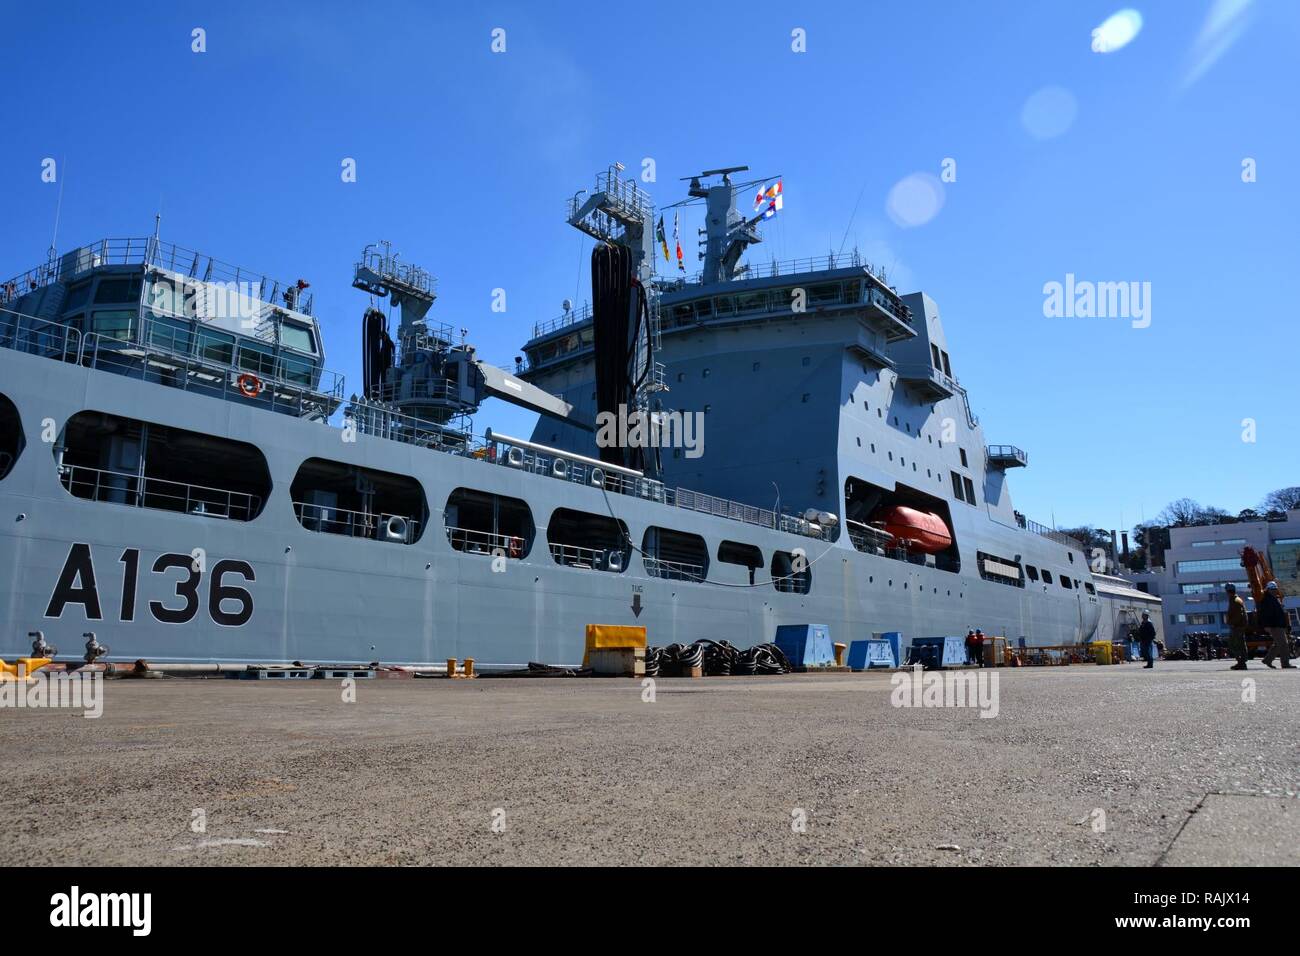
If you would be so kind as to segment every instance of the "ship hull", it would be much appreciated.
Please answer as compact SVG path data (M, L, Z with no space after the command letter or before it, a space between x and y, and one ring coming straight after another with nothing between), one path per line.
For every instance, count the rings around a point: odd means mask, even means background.
M833 640L845 643L885 631L902 631L905 644L915 637L961 634L972 627L1037 646L1087 641L1097 625L1097 599L1085 593L1011 587L978 576L976 550L1024 554L1027 561L1065 563L1063 546L1022 529L992 524L981 540L959 540L964 570L955 573L856 551L845 534L832 543L618 494L494 463L364 435L349 437L337 428L15 351L0 350L0 389L18 408L27 444L0 489L0 658L29 652L29 632L40 630L65 656L77 655L87 630L110 647L110 660L430 663L471 656L484 668L514 668L535 661L564 665L581 662L587 623L644 624L652 645L722 638L741 647L772 640L781 624L829 624ZM239 522L72 497L59 481L54 436L73 415L86 409L247 442L263 451L273 488L256 520ZM638 544L647 526L671 528L703 536L713 557L724 539L759 546L765 557L803 547L813 575L809 594L779 592L764 568L750 587L746 568L713 560L704 583L649 576L637 552L622 574L558 566L547 549L545 524L557 507L618 517ZM289 488L301 463L312 456L416 478L427 499L431 520L418 541L409 545L311 532L296 519ZM523 559L498 560L453 549L444 530L442 512L450 494L461 487L527 501L537 528L536 541ZM164 557L199 553L203 567L196 581Z

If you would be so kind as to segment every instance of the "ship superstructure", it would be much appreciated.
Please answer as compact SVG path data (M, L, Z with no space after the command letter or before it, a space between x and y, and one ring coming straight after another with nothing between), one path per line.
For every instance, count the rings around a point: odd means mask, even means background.
M937 306L923 293L901 295L855 255L747 267L744 253L761 240L759 219L738 213L734 167L692 177L688 194L707 209L700 276L655 278L654 205L613 166L569 203L568 221L593 237L593 305L537 327L515 372L494 368L433 314L437 288L429 272L404 262L384 242L365 248L352 283L372 298L363 320L363 387L346 398L341 377L329 372L306 281L274 281L150 237L82 246L0 286L0 563L10 572L0 616L0 657L27 651L27 634L42 630L57 645L94 630L117 659L432 662L469 655L487 667L578 662L586 623L645 623L654 644L723 636L740 647L769 640L780 623L828 623L837 642L895 629L910 638L962 633L970 626L1040 646L1086 641L1097 624L1096 594L1081 545L1014 512L1005 475L1028 460L1016 447L989 445L954 374ZM600 441L599 418L620 406L658 421L700 415L704 427L698 448L613 445ZM469 417L487 397L500 397L540 413L531 438L472 432Z

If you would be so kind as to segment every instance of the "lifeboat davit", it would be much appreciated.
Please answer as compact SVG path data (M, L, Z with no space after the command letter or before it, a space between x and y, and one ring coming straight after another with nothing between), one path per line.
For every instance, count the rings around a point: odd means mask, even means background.
M952 536L945 522L937 513L920 511L906 506L895 506L882 514L885 530L895 538L895 542L914 551L933 553L944 551L952 545Z

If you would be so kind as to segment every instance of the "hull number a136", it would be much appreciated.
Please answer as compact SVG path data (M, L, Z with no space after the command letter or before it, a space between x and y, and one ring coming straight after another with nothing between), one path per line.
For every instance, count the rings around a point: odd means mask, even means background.
M255 571L247 561L233 559L218 560L206 569L189 553L162 553L148 566L150 577L146 579L146 592L159 595L139 607L141 551L128 547L117 559L124 566L117 619L122 622L134 622L138 614L147 613L162 624L187 624L197 617L206 598L207 613L216 625L239 628L251 620L254 610L253 594L239 584L255 582ZM46 608L45 617L59 619L70 605L80 605L87 620L104 620L104 608L90 544L73 543ZM156 575L172 587L169 591L151 579Z

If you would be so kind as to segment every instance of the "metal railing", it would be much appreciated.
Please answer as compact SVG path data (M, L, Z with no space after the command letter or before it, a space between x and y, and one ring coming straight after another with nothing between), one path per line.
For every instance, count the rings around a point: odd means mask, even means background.
M676 580L700 582L704 580L704 567L698 564L670 561L659 559L643 554L643 564L648 575L655 577Z
M436 295L437 279L426 270L416 265L403 262L386 247L382 253L376 245L369 245L363 251L362 260L356 264L354 272L359 275L363 270L368 270L385 282L395 285L403 286L421 295L431 298Z
M823 527L815 536L808 522L800 516L783 513L682 488L668 488L662 482L642 476L633 476L558 453L553 455L514 445L496 436L490 440L478 439L467 430L438 425L363 401L355 401L345 409L345 428L352 427L362 434L389 439L475 459L490 465L505 467L601 489L605 491L663 503L673 507L704 513L803 536L832 540L833 530Z
M79 330L71 326L0 308L0 346L29 354L70 362L78 362L82 346L82 336Z
M1015 515L1020 527L1062 544L1070 548L1081 552L1085 551L1084 545L1078 540L1032 520L1028 519L1017 511Z
M952 384L955 391L959 393L963 401L968 426L972 429L976 428L979 423L978 417L973 413L968 394L965 388L952 379Z
M275 357L252 351L244 352L231 343L228 362L215 362L201 355L214 344L195 330L183 330L143 317L139 333L134 319L125 337L104 333L84 335L75 327L0 308L0 347L5 348L223 398L244 401L277 411L328 416L342 402L344 376L283 354ZM253 395L240 388L240 379L247 373L255 376L256 382L244 381L244 388L256 390Z
M951 394L956 394L959 390L955 380L928 362L898 364L896 369L900 378L909 381L927 381L944 389Z
M626 556L619 548L597 548L550 542L549 547L552 556L556 563L574 568L607 571L617 573L622 571L626 565ZM610 557L616 553L619 557L615 566L611 566Z
M533 330L533 338L535 339L569 326L583 323L591 320L592 312L590 304L584 304L581 308L568 311L558 317L542 322L535 323Z
M251 358L232 353L232 364L214 362L197 355L203 345L198 336L184 336L195 340L182 349L168 330L156 335L147 327L143 342L127 341L99 333L86 336L79 361L86 366L184 390L247 403L274 411L291 413L301 417L312 415L326 417L341 403L344 383L342 375L312 367L310 372L298 369L292 360L276 359L251 353ZM306 377L309 382L295 381Z
M989 445L987 448L987 454L992 459L1013 460L1018 462L1022 465L1027 466L1028 460L1027 453L1015 446L1007 445Z
M531 549L526 537L500 534L485 531L446 526L448 541L455 550L463 552L496 556L503 556L516 559L526 557Z
M227 263L202 253L151 237L141 238L102 239L88 245L75 248L53 260L29 270L0 285L0 296L6 295L6 290L13 290L20 296L57 281L65 281L85 271L107 265L152 265L207 282L213 281L256 284L261 290L271 290L262 300L273 304L281 291L293 290L294 304L290 307L306 316L312 314L312 295L297 293L297 283L268 280L267 274Z
M785 575L773 575L772 582L776 591L784 593L808 593L810 589L810 583L809 570L805 570Z
M848 268L865 268L874 275L876 274L870 265L855 251L847 253L829 253L825 255L785 260L772 260L767 263L747 263L740 268L735 278L741 280L802 274ZM703 281L705 273L701 270L688 278L687 282L698 283Z
M309 531L333 534L406 544L413 544L420 537L420 523L413 517L399 514L362 512L294 500L293 505L296 517L301 525Z
M61 483L75 497L97 501L239 521L250 521L261 512L261 496L219 488L181 482L132 473L65 464L58 468Z
M453 397L452 389L445 379L427 379L393 383L381 383L375 388L371 398L377 401L388 403L395 403L405 401L422 401L445 402L450 401Z

